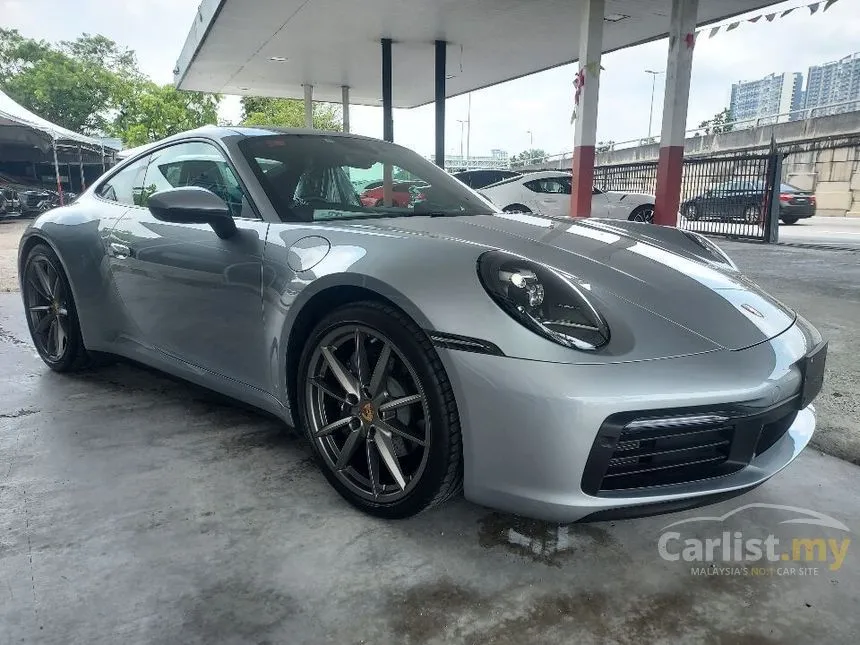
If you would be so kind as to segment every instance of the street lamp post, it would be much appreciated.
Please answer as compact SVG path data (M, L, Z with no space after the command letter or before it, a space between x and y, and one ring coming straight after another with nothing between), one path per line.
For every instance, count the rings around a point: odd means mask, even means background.
M666 73L663 71L647 70L646 68L645 73L652 75L652 86L650 106L649 114L648 137L650 143L652 127L653 110L654 102L655 91L656 77L661 74Z
M468 121L466 120L462 120L458 119L457 122L460 123L461 128L460 141L460 153L461 163L463 163L465 159L464 154L464 129Z

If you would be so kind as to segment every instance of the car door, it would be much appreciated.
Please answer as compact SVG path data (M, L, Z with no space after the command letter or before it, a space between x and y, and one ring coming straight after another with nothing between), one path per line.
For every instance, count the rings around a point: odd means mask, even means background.
M534 206L533 210L544 215L558 217L568 215L570 207L570 182L565 182L563 177L556 178L545 178L528 181L523 184L529 193L529 200L531 204L524 204L530 207Z
M262 325L262 257L268 225L257 216L231 166L218 148L210 142L188 141L161 148L150 155L140 192L139 205L132 206L114 229L112 250L115 279L120 296L133 323L134 341L179 359L191 365L267 391L272 389L266 375ZM156 192L183 186L198 186L213 191L228 204L238 231L228 239L222 239L206 224L177 223L160 221L145 207L149 196Z
M594 217L613 217L613 207L606 193L594 186L592 194L592 208L591 215Z

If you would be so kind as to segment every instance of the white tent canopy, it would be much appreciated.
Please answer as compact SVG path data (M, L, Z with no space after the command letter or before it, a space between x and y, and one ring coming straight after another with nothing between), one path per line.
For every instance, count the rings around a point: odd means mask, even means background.
M102 142L98 139L86 136L72 131L57 125L31 112L14 101L7 95L0 90L0 143L30 145L46 150L50 148L53 141L59 144L80 144L96 150L102 148Z

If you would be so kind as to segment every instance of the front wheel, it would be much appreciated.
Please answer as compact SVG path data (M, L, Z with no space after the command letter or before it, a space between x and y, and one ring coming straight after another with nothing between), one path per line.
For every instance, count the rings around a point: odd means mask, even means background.
M532 211L527 207L521 204L512 204L503 208L503 212L510 213L531 213Z
M36 244L30 251L23 267L22 286L28 325L34 345L43 361L53 370L60 372L74 371L86 367L89 363L89 357L83 342L77 313L70 285L57 256L51 248L44 244Z
M429 340L413 321L393 307L371 302L349 304L332 312L317 325L306 344L299 366L297 395L300 418L327 479L346 500L366 513L388 518L406 518L456 495L462 487L462 453L459 420L452 389L444 369Z
M628 219L632 221L649 223L653 223L654 215L654 205L642 205L633 210Z

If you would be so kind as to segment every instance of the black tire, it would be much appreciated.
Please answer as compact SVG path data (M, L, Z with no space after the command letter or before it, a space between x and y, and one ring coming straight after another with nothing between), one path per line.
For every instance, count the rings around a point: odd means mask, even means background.
M654 205L641 205L634 209L628 219L630 221L634 221L648 223L653 223L654 213Z
M6 214L7 210L7 200L5 196L1 193L0 194L0 215L2 215Z
M463 471L462 460L462 442L458 412L452 388L442 364L425 333L406 315L394 307L369 301L349 304L334 310L318 323L307 340L298 367L297 391L298 415L321 469L328 480L341 496L360 510L375 516L392 519L409 517L458 495L462 490ZM404 496L392 501L369 498L366 491L363 495L353 491L341 478L351 465L336 471L324 439L314 435L314 428L319 426L319 420L312 421L310 407L313 403L310 370L315 368L325 339L356 326L369 330L385 338L391 345L392 359L402 355L413 369L424 398L421 409L428 413L429 424L424 421L426 447L422 448L422 469L416 477L412 477L400 494ZM367 465L374 440L360 439L367 453ZM341 430L346 433L355 432L350 425ZM359 459L360 448L354 448L355 459ZM362 409L361 403L352 401L353 406ZM376 410L379 419L383 418L380 410Z
M743 219L746 224L758 224L760 220L761 211L757 204L752 203L745 206L742 215Z
M691 221L695 221L699 219L700 215L698 207L695 203L691 203L685 205L683 209L683 215L687 220Z
M31 248L24 263L22 277L22 285L26 317L33 342L42 360L53 370L59 372L70 372L80 370L90 366L90 357L84 345L73 296L68 279L56 254L48 245L40 243ZM65 329L60 351L52 352L49 344L37 327L45 318L54 317L58 326L61 316L64 320ZM56 289L54 294L38 293L40 289L31 281L38 280L35 273L37 264L50 266L53 271L52 276ZM33 307L48 307L49 311L34 311ZM50 323L48 329L49 334L55 323ZM56 313L60 308L60 304L65 314Z
M507 213L532 213L532 211L527 207L521 204L512 204L503 208L503 211Z
M798 222L799 218L795 216L782 216L780 219L784 224L791 225L795 224Z

